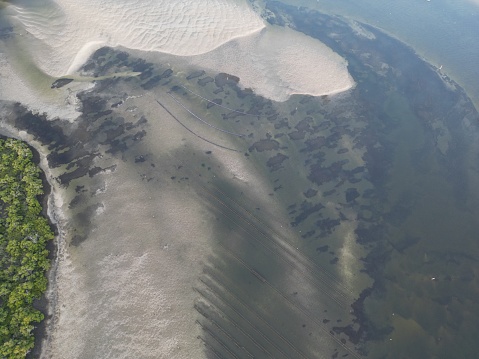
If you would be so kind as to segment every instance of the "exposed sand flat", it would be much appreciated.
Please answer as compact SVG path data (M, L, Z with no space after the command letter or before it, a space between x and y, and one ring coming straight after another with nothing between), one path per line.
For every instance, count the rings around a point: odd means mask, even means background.
M252 88L255 93L276 101L285 101L293 94L306 94L317 96L338 93L349 89L354 86L354 81L348 72L346 61L323 43L304 34L285 27L270 26L252 35L233 40L215 50L205 54L188 58L190 63L216 71L223 71L240 77L240 85L245 88Z
M32 1L27 1L27 6L13 6L13 17L19 21L37 44L32 52L39 67L52 76L61 76L76 70L90 54L103 45L110 46L118 46L147 51L160 51L177 55L193 55L207 52L234 38L246 35L264 27L262 19L250 9L245 0L233 2L229 1L209 0L179 2L147 0L140 1L136 0L119 1L105 0L90 0L79 2L71 0L57 0L36 4Z
M166 1L125 1L121 2L92 0L80 3L70 0L57 0L47 5L29 4L25 6L10 6L11 17L25 30L25 44L39 69L50 76L61 76L74 73L94 51L103 46L121 47L143 51L159 52L184 57L192 64L217 71L228 72L241 78L241 86L252 89L258 94L276 101L285 101L293 94L308 94L317 96L345 91L355 84L348 72L346 61L321 42L291 29L265 25L260 16L253 11L245 1L227 1L211 0L193 1L176 4Z

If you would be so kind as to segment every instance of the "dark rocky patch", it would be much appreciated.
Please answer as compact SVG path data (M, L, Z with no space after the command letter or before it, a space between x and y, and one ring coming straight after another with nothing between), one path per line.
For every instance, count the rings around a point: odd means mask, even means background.
M317 150L323 147L324 146L329 146L329 142L327 138L323 136L317 136L319 137L312 138L305 141L306 146L305 150L309 152Z
M211 100L211 102L208 102L207 105L207 109L208 109L217 105L221 105L222 103L222 99L218 98Z
M271 139L262 139L262 140L255 142L249 149L250 153L254 150L261 152L274 150L278 150L279 148L279 142L275 140Z
M72 82L73 80L74 79L64 78L59 78L61 79L57 79L51 86L52 89L59 88L60 88Z
M327 130L331 125L331 121L329 121L325 120L327 121L322 121L319 125L313 126L313 130L312 133L321 132L319 131Z
M359 197L360 197L360 195L356 188L348 188L346 191L345 195L346 201L347 202L349 203L353 201Z
M278 130L282 128L290 128L289 126L288 119L286 118L282 118L280 121L274 124L274 127L277 131Z
M267 163L266 163L268 167L269 167L271 172L275 171L281 168L282 168L282 163L289 158L289 157L281 153L279 153L274 156L268 159Z
M315 230L311 230L309 231L308 231L300 237L303 237L301 238L306 239L312 237L316 232Z
M318 192L318 191L311 188L310 188L305 192L303 194L306 198L310 198L316 196L316 195Z
M205 75L206 72L203 70L198 70L200 71L195 71L190 74L186 77L187 80L191 80L202 76Z
M69 183L73 180L84 176L89 173L89 168L87 167L79 167L74 170L70 172L66 172L58 176L58 181L63 185L68 186Z
M299 121L295 127L298 131L307 132L309 132L313 129L311 129L312 117L309 117L309 116L303 119L304 120Z
M111 108L116 108L120 106L124 103L123 100L119 100L121 101L116 102L111 105Z
M240 81L239 77L232 75L224 73L219 73L215 78L215 82L216 86L221 88L225 86L225 85L236 86L239 82Z
M321 230L321 234L318 236L322 238L327 236L328 235L332 234L334 228L340 225L340 219L336 219L326 218L325 219L321 219L316 222L317 227Z
M342 165L343 165L340 161L332 163L329 167L322 167L320 163L324 161L322 159L315 164L311 166L311 171L308 177L311 181L319 185L335 180L339 178L343 178L347 177L346 173L342 171Z
M65 139L65 137L62 129L60 125L60 120L48 121L45 114L37 115L29 111L19 103L14 103L15 121L15 127L25 131L32 135L34 139L40 142L44 145L61 144Z
M140 72L142 73L146 71L151 68L151 64L146 62L144 59L136 59L129 65L131 68L133 72Z
M76 247L80 245L82 243L87 239L87 236L83 235L74 235L71 240L70 244Z
M139 156L135 156L134 161L136 163L142 163L146 161L146 156L144 155L137 155Z
M161 80L162 79L160 75L157 75L151 78L143 84L141 84L141 87L145 90L149 90L157 86Z
M79 145L75 145L75 146L65 151L59 152L55 151L50 153L47 157L48 163L51 168L54 168L69 164L75 160L81 157L88 156L90 153Z
M272 122L276 121L277 117L278 119L279 114L275 113L274 114L267 116L267 120Z
M306 133L303 131L294 131L290 133L288 133L289 138L292 140L301 140L305 138Z
M408 205L407 203L398 203L393 206L389 212L384 214L383 217L391 224L395 226L399 226L407 220L411 213L411 209L412 205ZM406 201L401 201L404 202Z
M99 129L104 131L102 132L106 135L106 139L100 142L102 144L107 144L111 142L115 139L121 136L125 133L125 126L122 124L111 124L113 125L108 127L111 127L107 129L99 127L101 128Z
M107 100L99 96L92 96L86 93L81 93L83 94L79 94L79 99L81 100L82 106L82 111L85 115L86 116L99 113L100 112L105 109L107 102Z
M328 251L329 250L329 246L328 245L325 245L323 246L318 247L317 246L316 251L320 253L324 253Z
M336 191L337 190L333 188L333 189L326 191L322 194L325 196L329 196L335 193Z
M80 193L87 192L87 190L86 190L84 185L80 185L82 186L76 186L75 191L76 193Z
M156 75L150 78L148 81L141 85L142 89L149 90L159 85L161 80L169 78L172 74L174 72L170 69L166 69L161 75Z
M92 168L88 171L89 178L90 177L92 177L99 173L103 171L104 170L100 167L94 167Z
M310 216L324 208L324 206L320 203L318 203L314 205L310 202L304 201L301 205L301 212L298 216L297 215L292 223L290 224L294 227L298 225Z
M98 167L94 167L90 169L88 173L90 178L98 174L103 172L108 171L114 172L116 169L117 165L115 163L114 165L104 168Z
M123 62L127 60L129 56L130 55L126 52L122 51L123 52L119 52L116 54L116 58L120 61Z
M69 207L70 209L76 206L77 206L82 203L82 202L85 198L82 194L78 194L80 195L75 196L69 204Z
M204 78L198 80L198 84L201 86L204 86L209 83L214 82L214 79L212 77L208 76Z

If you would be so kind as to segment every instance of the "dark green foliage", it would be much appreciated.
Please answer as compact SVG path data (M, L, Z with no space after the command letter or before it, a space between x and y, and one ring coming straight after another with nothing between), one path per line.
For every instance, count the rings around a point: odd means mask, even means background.
M32 154L27 145L20 141L12 139L0 140L0 298L0 358L23 358L33 348L34 340L32 333L33 323L37 323L43 320L44 315L33 307L33 300L40 297L46 289L47 283L45 272L49 267L48 252L46 248L47 242L53 238L53 234L47 220L41 216L41 207L37 197L43 194L42 182L39 176L39 170L32 160Z

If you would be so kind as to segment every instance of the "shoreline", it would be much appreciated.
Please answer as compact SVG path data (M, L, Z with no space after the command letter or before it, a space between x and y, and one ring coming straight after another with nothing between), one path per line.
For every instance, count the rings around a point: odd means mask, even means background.
M27 359L38 358L41 356L44 342L48 337L48 325L51 318L53 306L51 304L47 294L52 288L54 284L51 279L51 276L54 272L54 265L57 260L57 252L58 248L57 239L59 235L58 223L55 222L49 213L49 204L53 195L52 186L50 182L48 181L46 172L41 164L42 161L40 153L37 149L30 144L26 142L33 154L33 161L40 169L40 176L44 192L41 198L42 214L48 221L50 227L54 233L55 236L53 240L48 243L47 248L49 253L48 257L52 265L46 274L48 281L47 290L41 298L37 300L38 309L44 313L45 317L43 321L41 322L34 328L33 333L35 340L35 344L33 349L26 357Z
M52 182L48 182L51 186L49 195L46 196L48 205L47 208L48 219L58 227L54 228L58 231L55 231L55 237L54 241L58 244L54 249L55 250L54 255L54 261L52 262L52 266L48 273L49 282L46 294L48 301L45 303L51 312L48 313L49 317L45 319L42 323L44 322L44 326L42 328L38 328L40 335L44 335L40 340L39 348L39 352L38 350L39 355L49 349L48 345L51 343L52 337L48 334L52 335L59 334L52 331L49 332L50 328L55 328L56 321L58 320L57 314L60 309L58 304L63 304L63 302L58 302L58 290L57 283L58 285L57 279L59 278L58 273L58 266L59 262L63 259L62 255L64 255L65 243L64 230L67 229L63 225L62 219L64 219L65 214L62 210L62 208L67 208L64 206L59 206L56 204L67 200L67 197L64 196L65 191L62 191L62 189L58 183L54 181L50 181ZM52 173L51 169L49 167L46 163L46 154L41 151L42 148L46 148L41 145L37 144L37 142L27 138L29 136L23 136L22 133L24 131L17 131L18 133L12 137L18 138L25 142L31 146L36 144L40 150L38 150L39 165L42 170L42 172L45 176L46 181L54 179L56 177ZM436 67L435 69L434 65L426 61L415 52L413 48L397 39L396 40L400 43L411 50L411 54L417 57L421 61L423 62L425 66L429 67L436 72L440 71ZM457 91L459 91L465 96L470 99L464 89L446 76L444 79L443 76L440 76L442 81L443 81L447 84L451 84L455 86ZM162 249L165 254L168 250L172 251L174 247L170 241L166 240L158 244L163 245ZM139 219L147 221L146 220L147 217L149 221L156 222L157 220L154 221L150 218L155 218L155 214L158 212L153 212L148 213L148 217L145 216ZM140 161L140 158L143 162L145 157L151 156L150 154L146 154L143 158L143 152L138 152L137 154L142 156L137 157ZM360 316L361 312L361 308L357 308L355 315L358 316L358 320L361 320ZM170 183L165 186L170 186L171 192L173 195L179 189L175 188L172 188ZM113 198L114 201L118 200L118 204L125 203L122 197L117 198ZM113 262L113 256L108 256L107 259L111 259L113 263L112 267L116 269L117 262ZM91 248L96 246L96 244L90 243L86 240L85 245ZM172 208L180 210L182 207L180 202L176 207L176 202L174 207L173 205ZM178 139L183 137L187 137L180 131L178 131ZM107 206L107 211L111 211L110 207L111 208L119 208L119 206ZM126 271L129 271L127 264L129 264L129 261L125 260L125 267L127 267ZM73 304L73 309L69 307L70 313L76 314L75 313ZM178 174L182 166L182 164L176 167ZM186 177L181 177L179 180L187 181L189 179ZM197 208L195 207L190 211L193 213L197 213ZM35 357L37 350L32 351L32 357ZM230 168L228 168L228 171L233 173L234 177L238 178ZM142 263L138 263L138 268L142 269ZM172 159L171 164L176 164L176 159L173 161ZM79 328L84 329L81 324L84 324L80 322ZM64 284L66 283L64 279L59 284ZM225 155L220 155L222 159L226 158ZM152 168L156 166L152 166L148 169L153 172ZM357 307L359 306L360 302L355 302ZM58 340L56 341L61 341L61 338L52 338ZM172 216L172 218L181 218L178 214L178 217ZM102 308L96 309L99 312L101 312ZM152 247L148 247L147 249L150 250L153 248L153 244ZM141 103L142 103L148 100L143 99ZM149 121L151 119L149 115L147 115ZM12 134L15 134L15 130L12 130ZM105 274L105 280L109 278ZM266 171L267 169L263 166L262 168ZM238 170L238 172L240 175L242 171ZM153 110L155 115L158 112ZM136 274L130 271L129 274ZM101 89L101 85L98 90L99 92ZM141 270L137 273L142 274ZM106 248L104 250L106 251L110 248ZM156 227L151 226L154 230ZM150 149L153 147L145 147ZM145 196L145 204L147 198ZM189 233L185 233L185 237ZM131 293L133 293L133 289L131 289ZM54 201L59 199L59 202ZM81 340L81 337L76 338ZM384 35L389 36L388 33ZM177 223L171 222L176 225ZM104 235L107 236L108 232ZM381 30L377 30L383 33ZM177 147L172 145L172 147L176 147L174 149ZM150 165L147 162L146 165ZM191 174L188 174L191 178ZM90 177L94 177L91 174ZM256 182L255 180L250 182ZM208 218L205 218L205 222ZM106 264L112 264L107 262ZM367 294L366 289L366 287L365 294ZM90 329L88 326L86 329ZM142 108L144 106L139 106ZM133 189L137 187L132 187ZM122 192L118 194L123 194ZM102 309L104 310L106 308L106 307ZM35 151L37 151L35 148L34 146ZM2 125L0 127L3 128ZM165 162L169 164L169 162ZM182 223L178 223L178 225L180 224ZM164 263L161 265L165 265ZM153 294L157 294L156 292ZM174 196L172 195L173 199ZM173 179L173 177L170 178ZM151 199L151 197L148 198ZM370 275L370 273L367 274ZM472 104L472 99L471 102ZM173 128L175 127L170 127ZM175 153L177 152L172 152ZM125 188L128 189L130 188ZM155 244L156 246L156 241ZM89 252L92 253L94 252ZM149 252L144 252L147 253ZM134 277L137 275L133 276ZM114 289L116 288L111 288ZM104 293L99 293L102 294ZM154 256L154 252L153 253Z
M98 0L90 0L80 6L68 0L62 0L46 6L51 13L43 14L34 6L18 7L11 5L12 12L15 17L13 23L23 29L28 28L28 44L33 48L38 47L40 38L43 43L38 49L38 53L33 55L36 65L51 76L56 77L68 75L75 71L99 48L105 46L123 46L142 51L161 51L181 56L188 56L202 54L213 50L227 42L242 36L248 35L266 26L260 16L254 13L246 0L241 1L235 4L209 0L198 2L187 2L182 6L171 4L167 1L144 1L142 5L136 6L130 3L121 4L111 1L106 3ZM98 11L98 9L111 9L103 24L96 23L94 28L84 25L86 20L90 18L89 11ZM54 34L55 30L70 36L67 40L60 35ZM141 28L134 25L139 22L144 23ZM53 16L54 21L48 22L48 16ZM125 17L125 13L130 13L130 17ZM172 20L176 25L171 27ZM120 37L118 30L121 25Z
M353 16L346 10L342 11L333 7L315 4L312 1L305 5L303 1L299 4L294 4L290 1L281 0L281 4L289 6L303 6L311 10L330 16L339 18L349 22L355 22L361 25L369 26L397 40L406 46L411 48L417 56L436 68L442 66L434 58L425 56L431 53L431 49L424 48L413 44L414 41L407 41L407 36L403 34L395 34L392 29L388 30L384 25L382 28L380 23L374 23L374 18L367 18L363 15ZM452 62L450 67L443 63L445 70L450 69L449 73L445 71L441 73L447 76L461 87L465 91L477 110L479 111L479 93L476 91L474 92L471 84L464 83L468 75L460 75L461 64L456 65ZM266 0L248 0L253 4L263 3ZM466 0L473 5L479 5L478 0ZM441 54L436 53L436 57L440 57ZM261 4L260 9L265 7Z
M45 317L42 321L34 326L33 333L35 342L34 347L26 356L27 359L40 358L51 333L49 329L53 324L56 305L56 276L59 258L60 243L63 237L59 218L63 216L60 213L62 210L54 205L55 199L55 186L48 180L54 178L46 162L46 155L39 150L32 141L26 138L12 128L4 123L0 123L0 138L15 138L25 143L32 152L33 156L33 161L40 170L40 175L44 192L39 201L42 208L41 215L47 219L48 223L54 234L54 239L48 242L46 248L49 252L48 257L51 265L49 269L45 274L48 280L47 288L42 297L34 300L34 307L42 312Z

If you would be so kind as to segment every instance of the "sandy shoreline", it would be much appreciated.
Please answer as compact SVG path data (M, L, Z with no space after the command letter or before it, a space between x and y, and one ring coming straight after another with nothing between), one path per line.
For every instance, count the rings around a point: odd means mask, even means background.
M229 73L239 77L241 88L251 88L256 94L278 102L285 102L291 95L298 94L316 96L331 95L346 91L354 87L355 83L347 68L347 61L318 40L286 27L270 26L270 25L252 35L233 40L206 54L181 58L188 64L213 71Z
M372 281L364 269L367 252L356 233L360 223L370 225L375 219L373 174L369 173L368 162L389 160L370 125L368 103L346 91L355 87L345 60L318 41L288 29L269 26L222 44L203 55L177 56L161 53L103 48L80 73L98 81L84 93L75 81L56 91L57 96L79 96L72 107L82 111L81 117L55 121L28 116L14 129L15 114L11 105L1 128L4 134L24 140L40 153L40 165L52 187L48 202L48 215L58 229L54 261L49 274L49 313L40 358L207 358L211 345L229 353L220 340L231 340L233 350L240 350L236 337L249 341L247 333L256 333L251 347L260 352L263 345L287 358L306 351L305 358L339 350L357 357L356 345L345 331L330 335L334 327L350 325L361 336L363 308L351 310L352 306ZM372 56L360 64L380 78L389 67ZM356 26L346 34L371 40L371 36ZM113 73L132 73L136 76L114 78ZM284 39L285 46L270 46Z
M70 0L58 0L57 5L53 2L47 6L26 8L11 6L10 17L18 33L25 32L16 46L20 48L24 58L32 58L30 66L36 66L43 77L55 77L73 74L88 58L95 51L103 46L122 47L152 55L157 54L160 59L167 54L185 63L220 72L232 73L241 78L242 88L250 88L260 95L275 101L284 101L294 94L305 94L316 96L335 94L352 88L355 82L348 73L346 61L322 43L303 34L287 28L266 25L263 19L253 11L247 1L241 1L237 4L216 4L217 0L203 0L202 4L186 3L183 8L169 4L135 7L127 2L122 6L113 6L103 20L85 28L81 20L95 0L80 7ZM74 118L75 108L74 97L68 97L61 104L63 93L50 105L49 112L51 116ZM34 109L41 110L51 99L42 104L35 99L38 94L30 93L28 84L24 90L9 97L20 98ZM114 30L120 23L124 36L118 37ZM138 21L123 19L127 12ZM141 31L133 25L138 22L145 24ZM56 28L59 35L52 32L51 23ZM160 19L166 19L164 29ZM26 72L25 68L18 68L19 72ZM51 22L45 22L44 17L49 18ZM106 6L103 2L97 6ZM13 69L5 69L10 73Z
M131 357L132 351L141 357L187 358L202 357L203 347L196 342L199 327L191 327L189 320L197 314L192 305L195 300L195 292L191 290L202 270L203 263L211 252L211 224L214 220L196 192L200 189L194 185L171 183L169 172L176 172L180 166L195 167L195 161L188 155L197 148L203 155L213 148L219 166L212 178L236 179L242 181L247 188L249 183L255 183L256 196L267 196L267 189L252 167L242 163L243 154L222 152L199 140L185 147L185 137L191 140L184 130L164 115L165 123L152 122L148 131L152 135L147 145L154 154L149 154L149 161L157 163L158 171L149 166L158 178L149 185L137 186L138 177L133 160L143 152L128 154L132 157L126 165L117 157L102 151L102 158L95 159L94 166L105 168L114 166L114 172L101 174L64 186L59 183L65 168L52 168L46 157L53 152L47 149L48 143L41 144L25 132L8 126L7 122L14 123L14 116L11 112L9 118L2 124L5 135L20 138L36 148L40 155L40 164L52 188L48 203L48 215L60 232L56 238L56 251L49 275L49 286L46 295L49 301L45 336L40 349L42 358L77 357ZM144 116L152 121L159 111L158 106L152 103L149 97L138 97L135 92L143 91L134 89L119 112L136 122ZM90 196L82 196L85 209L95 206L94 216L89 219L89 230L83 234L79 233L78 220L80 214L73 204L85 189ZM114 343L114 349L108 349L101 343L91 346L100 336L108 343ZM134 239L140 232L150 237L139 242ZM86 236L85 242L74 244L76 235ZM121 342L143 343L126 349ZM129 218L123 225L117 223L118 218ZM73 128L75 124L63 123L64 129ZM74 136L70 142L65 143L68 149L76 140ZM161 168L169 168L167 173L160 174ZM185 270L185 256L187 260L189 270ZM83 190L74 190L75 186L82 186ZM112 239L120 241L112 247ZM175 102L165 102L171 108ZM152 341L146 345L145 338ZM130 313L125 316L125 307Z
M16 138L27 143L32 150L35 162L41 169L41 176L44 187L45 193L42 200L42 214L46 216L55 234L54 240L48 244L49 256L51 260L51 266L46 275L48 279L48 283L47 290L44 295L40 300L39 304L45 315L45 319L34 329L35 337L35 347L28 357L40 357L43 349L46 347L55 324L55 311L58 305L57 285L58 267L65 246L66 224L67 223L66 216L63 212L60 206L62 194L54 175L49 166L46 158L48 151L39 143L22 131L21 132L2 121L0 124L0 130L3 136Z
M260 17L252 11L246 1L226 2L215 0L205 0L175 4L164 0L160 1L145 0L140 3L131 0L124 2L89 0L80 5L70 0L53 0L40 5L33 3L24 6L11 6L12 17L16 23L27 30L31 48L37 50L32 56L42 70L53 76L61 76L75 70L96 50L102 46L121 46L146 51L160 51L182 56L205 53L235 38L250 34L265 26ZM92 13L98 14L95 18L90 17ZM143 26L136 26L139 22Z

